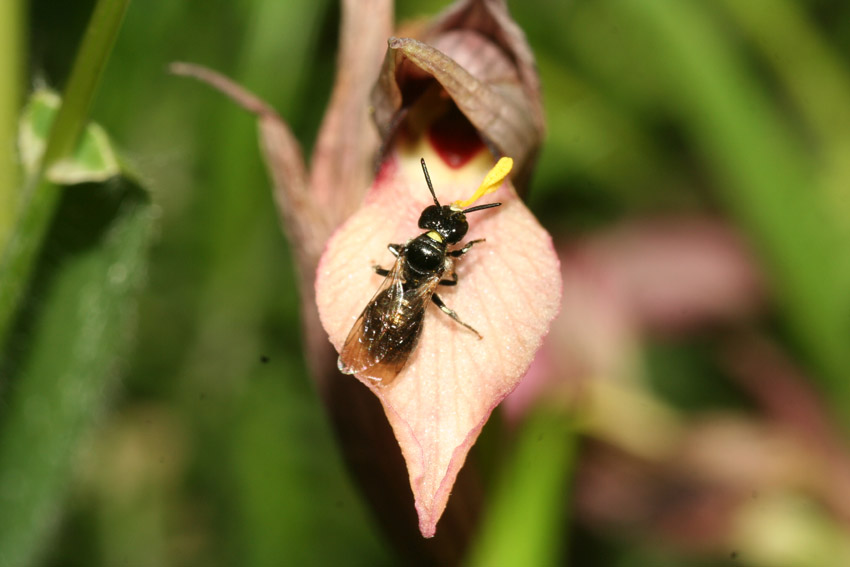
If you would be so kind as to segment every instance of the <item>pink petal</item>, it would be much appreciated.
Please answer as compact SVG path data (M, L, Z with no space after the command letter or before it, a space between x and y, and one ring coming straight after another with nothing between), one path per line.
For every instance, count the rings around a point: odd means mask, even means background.
M549 236L507 183L482 201L504 203L500 208L470 214L468 240L485 237L488 241L478 245L456 263L459 285L438 290L448 305L484 336L481 341L432 306L428 306L421 341L394 383L384 388L360 379L380 400L405 457L423 536L433 536L454 482L468 452L494 407L520 382L558 310L562 291L559 264ZM387 158L362 207L332 237L318 267L316 289L319 315L333 345L339 351L352 326L382 281L370 268L375 262L389 268L394 259L386 247L388 243L402 243L421 232L416 225L421 210L432 203L417 160L392 155ZM470 196L492 162L476 159L475 176L453 172L431 157L428 164L438 197L443 204Z
M523 419L528 412L543 402L548 405L557 404L567 407L580 402L589 380L600 379L620 381L632 378L638 367L639 336L633 316L617 283L590 258L579 249L561 249L563 293L560 313L553 323L552 328L526 377L520 385L504 402L503 413L509 422L516 423Z
M644 329L672 333L689 331L712 322L745 319L755 314L763 302L765 291L756 263L742 240L732 228L717 220L695 216L684 216L653 219L630 223L584 244L584 252L618 289L636 319Z

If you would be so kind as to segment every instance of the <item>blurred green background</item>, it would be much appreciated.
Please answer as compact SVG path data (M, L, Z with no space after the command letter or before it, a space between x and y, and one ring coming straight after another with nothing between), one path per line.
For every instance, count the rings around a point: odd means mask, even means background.
M401 565L379 531L345 471L301 352L297 294L290 251L281 233L256 140L254 119L213 91L167 73L170 61L190 61L220 70L276 107L309 153L332 86L340 6L327 0L165 1L132 2L93 106L91 118L103 125L150 195L154 226L145 285L136 310L132 345L107 391L99 392L95 430L76 449L66 495L55 501L54 532L38 545L38 565ZM764 266L778 306L768 328L812 371L813 382L843 426L850 426L850 277L850 192L847 181L850 170L850 5L839 1L604 2L543 0L510 5L539 60L549 129L528 203L560 242L640 216L676 211L710 211L730 218L748 237ZM748 411L746 401L704 354L706 340L698 337L648 344L647 371L661 399L688 412L715 405ZM35 0L22 6L25 88L43 84L62 89L94 3ZM680 555L618 535L582 530L571 540L575 565L682 565ZM397 7L398 19L436 14L445 2L402 0ZM9 369L0 382L0 416L14 402L15 374ZM27 329L17 328L7 354L27 342Z

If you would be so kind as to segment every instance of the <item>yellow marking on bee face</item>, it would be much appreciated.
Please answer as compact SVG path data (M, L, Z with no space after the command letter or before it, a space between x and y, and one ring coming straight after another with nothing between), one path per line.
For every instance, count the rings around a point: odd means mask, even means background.
M452 208L456 207L462 209L467 207L485 195L496 191L511 170L513 165L513 160L508 157L502 157L487 174L479 187L469 199L452 203Z
M434 231L429 231L427 234L428 237L437 242L442 243L444 239L443 238L438 232Z

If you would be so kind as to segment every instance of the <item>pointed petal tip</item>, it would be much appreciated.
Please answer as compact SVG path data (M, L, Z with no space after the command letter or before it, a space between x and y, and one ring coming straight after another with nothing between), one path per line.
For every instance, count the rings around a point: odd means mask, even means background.
M434 537L436 533L436 525L439 519L435 519L430 515L423 516L423 514L417 509L419 513L419 526L420 532L423 538L429 539Z

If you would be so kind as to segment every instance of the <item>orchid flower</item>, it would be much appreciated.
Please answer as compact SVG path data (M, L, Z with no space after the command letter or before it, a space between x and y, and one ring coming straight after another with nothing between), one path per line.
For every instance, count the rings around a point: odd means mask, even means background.
M519 384L559 309L562 272L550 237L522 202L544 129L538 79L531 51L502 0L466 0L458 2L430 24L418 27L412 37L391 37L392 6L385 0L343 1L342 33L335 89L308 170L298 145L285 123L269 106L220 75L193 65L175 64L173 71L206 81L258 116L260 140L274 185L283 225L295 250L300 278L307 359L338 432L344 454L385 528L394 539L410 542L408 500L412 490L420 535L431 538L445 512L446 550L428 552L442 562L461 554L476 512L476 482L455 482L470 449L494 408ZM489 182L490 198L502 206L470 215L467 240L486 239L455 263L458 285L439 289L444 302L480 333L481 339L429 304L417 347L394 383L385 387L366 378L342 375L337 368L337 353L355 321L382 281L372 266L391 266L394 259L386 245L405 242L421 233L416 219L432 201L420 168L420 159L427 162L438 201L463 206L494 164L501 157L513 158L512 177L504 170ZM388 440L388 422L405 462L403 466ZM408 490L400 480L406 466Z

